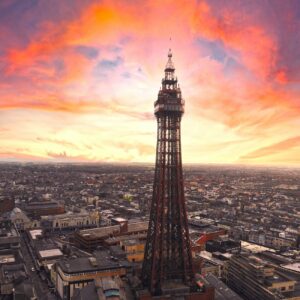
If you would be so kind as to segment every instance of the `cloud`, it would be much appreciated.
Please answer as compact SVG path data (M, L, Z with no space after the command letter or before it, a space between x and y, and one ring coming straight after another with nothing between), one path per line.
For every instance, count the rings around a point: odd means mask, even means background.
M300 5L293 1L237 1L233 0L187 1L124 1L54 0L50 2L29 0L0 3L0 33L2 40L0 47L0 111L2 123L13 135L12 139L1 129L1 142L6 147L3 152L16 152L13 144L19 144L23 137L21 128L26 128L26 134L31 137L41 123L42 117L37 117L25 126L25 119L29 114L47 116L47 121L42 120L45 138L29 142L32 153L44 153L43 144L52 143L52 155L65 160L64 156L93 158L92 149L80 145L84 139L74 141L83 152L73 152L67 141L94 133L101 144L108 143L106 153L98 155L113 160L151 158L150 135L144 137L143 132L151 132L155 125L152 102L156 99L165 62L167 50L170 46L174 49L174 59L180 83L186 102L186 114L183 121L190 120L184 132L191 145L197 145L199 137L205 136L203 151L186 153L189 160L204 160L214 152L223 155L222 149L230 149L227 159L232 160L260 146L298 134L300 108L300 60L298 55L300 18L297 14ZM108 136L127 140L122 147L109 148L111 141ZM69 119L72 129L60 125L59 118ZM295 147L285 150L293 156L297 155ZM61 134L56 139L57 129ZM64 146L69 152L64 153ZM267 159L267 155L260 157Z
M263 26L259 21L252 18L246 7L240 4L238 8L230 1L231 5L210 5L210 2L200 1L195 12L193 22L194 30L201 36L211 40L220 40L229 50L233 50L239 51L235 57L238 59L240 55L242 61L247 67L258 75L264 77L268 77L273 71L273 67L275 62L278 49L277 41L274 38ZM230 53L234 55L233 51Z
M63 140L61 140L53 138L54 139L50 138L46 138L38 137L35 139L39 142L46 143L51 143L60 145L68 147L75 148L75 149L79 147L75 144L75 143Z
M99 50L97 48L93 47L92 47L81 45L75 47L76 51L84 56L89 59L93 59L97 58L98 54L99 54Z
M250 160L259 158L272 155L286 151L296 147L300 147L300 136L296 136L279 142L265 147L260 148L245 155L240 158L245 160L250 159Z
M77 155L73 156L66 153L66 151L62 151L64 152L47 152L47 156L52 159L56 159L54 160L59 161L78 162L93 161L96 161L88 157L81 155Z
M56 112L78 113L91 112L95 111L101 107L99 103L90 101L79 101L75 102L67 101L59 99L54 95L47 98L30 100L16 99L0 101L0 110L13 109L17 109L21 108L23 109L42 110Z
M12 161L16 160L16 161L20 160L25 161L45 161L45 158L46 157L33 154L23 153L19 151L16 152L10 151L6 152L0 152L0 159L4 161L8 160L8 161L12 160Z

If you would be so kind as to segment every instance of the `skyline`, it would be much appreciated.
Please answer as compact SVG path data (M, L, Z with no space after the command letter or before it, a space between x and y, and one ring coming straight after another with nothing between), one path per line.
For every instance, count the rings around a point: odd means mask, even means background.
M300 99L300 60L297 56L297 46L300 41L300 4L296 1L188 1L137 1L52 1L25 0L21 1L1 1L0 6L0 65L1 69L0 94L0 160L6 161L17 160L78 162L147 162L154 163L155 153L156 123L153 110L153 104L157 97L167 58L168 49L172 48L174 64L184 99L186 112L182 122L182 150L184 163L216 163L300 165Z

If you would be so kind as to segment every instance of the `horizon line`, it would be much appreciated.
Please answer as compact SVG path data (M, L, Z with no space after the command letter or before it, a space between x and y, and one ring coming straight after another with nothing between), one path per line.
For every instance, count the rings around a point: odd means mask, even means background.
M107 165L151 165L155 166L155 162L141 162L127 161L129 162L121 161L73 161L51 160L20 160L16 159L6 160L0 160L0 164L37 164L50 165L54 164L77 165L102 165L100 164ZM182 164L185 166L215 166L215 167L219 166L224 167L228 166L232 167L237 166L235 167L260 168L264 167L269 168L283 168L296 169L300 169L300 163L292 164L291 165L282 163L247 163L223 162L225 163L217 162L188 162Z

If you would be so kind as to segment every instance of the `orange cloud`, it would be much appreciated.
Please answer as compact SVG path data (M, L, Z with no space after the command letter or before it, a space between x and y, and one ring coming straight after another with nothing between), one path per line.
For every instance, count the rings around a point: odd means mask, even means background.
M89 101L68 102L64 100L59 99L55 96L49 96L51 97L41 99L37 98L36 100L29 101L17 99L13 100L1 101L0 104L0 110L11 109L20 109L18 108L26 109L43 110L47 111L60 112L81 113L88 112L93 112L99 110L101 106L95 102Z
M251 159L249 160L263 157L286 151L296 147L300 147L300 136L295 136L297 137L290 138L268 146L261 148L258 149L241 157L241 159L246 159L244 160Z
M10 63L8 71L10 73L15 71L25 66L31 65L34 61L47 59L54 53L58 53L63 54L69 47L79 45L84 45L90 42L96 37L100 44L116 43L121 36L121 33L130 34L130 31L135 31L140 27L139 21L141 20L138 11L134 10L129 6L104 1L104 3L89 6L76 21L71 21L70 23L64 22L56 25L46 23L42 29L40 35L24 49L10 49L8 55L8 59Z
M8 151L10 152L0 152L0 160L1 158L4 160L24 160L37 161L45 160L45 157L43 156L35 155L33 154L23 153L19 151L18 152L14 152Z
M63 140L58 139L48 138L37 137L36 140L42 143L49 143L56 144L72 148L78 148L77 145L71 142Z
M61 19L57 22L44 21L30 38L2 51L5 55L0 58L0 65L5 70L0 85L0 109L7 119L9 130L15 130L15 145L23 136L12 123L14 119L22 125L22 115L34 114L38 123L44 114L50 118L44 127L52 137L60 129L57 123L53 131L53 123L64 114L72 124L57 140L46 137L29 150L45 153L43 142L50 143L53 151L48 154L55 159L82 158L90 159L104 143L111 143L113 138L126 140L112 149L108 145L100 156L112 160L149 158L154 152L146 141L154 135L145 137L142 132L151 132L154 121L152 102L156 97L165 62L163 56L170 44L174 49L174 59L183 93L186 98L186 114L193 124L186 130L187 135L196 130L193 125L207 122L213 127L207 130L207 154L222 148L227 151L233 145L244 153L256 148L262 138L272 144L276 137L295 135L300 113L299 90L291 85L290 73L298 73L297 67L291 68L282 60L280 38L269 22L262 20L259 10L252 15L243 9L253 4L232 6L232 2L204 1L163 1L155 0L133 2L104 0L84 7L76 17ZM98 128L105 128L99 135L99 144L91 148L78 146L76 152L66 153L63 140L76 138L84 140L81 136L91 132L98 134ZM96 54L89 56L78 52L78 47L96 49ZM188 137L191 144L198 144L198 132ZM7 154L14 145L6 135ZM191 160L206 159L190 151ZM211 132L215 132L215 141L209 137ZM225 131L218 136L217 132L220 128ZM28 125L26 133L30 137L30 129ZM54 147L55 141L63 147ZM32 132L36 127L32 119ZM110 126L112 118L116 126ZM248 149L249 140L254 140ZM1 137L6 133L0 129ZM168 40L172 34L172 43ZM235 152L235 158L241 155Z

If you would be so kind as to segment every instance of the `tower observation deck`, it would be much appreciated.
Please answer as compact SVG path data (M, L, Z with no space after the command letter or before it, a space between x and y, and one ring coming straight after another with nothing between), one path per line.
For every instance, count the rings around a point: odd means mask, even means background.
M153 295L161 295L175 288L186 289L194 285L194 275L185 202L181 150L181 133L180 129L181 119L184 112L184 102L175 72L175 68L172 59L172 52L169 50L167 63L164 71L165 73L157 99L154 104L154 110L157 121L157 137L156 160L152 200L148 233L142 272L142 278L143 286L147 288Z

